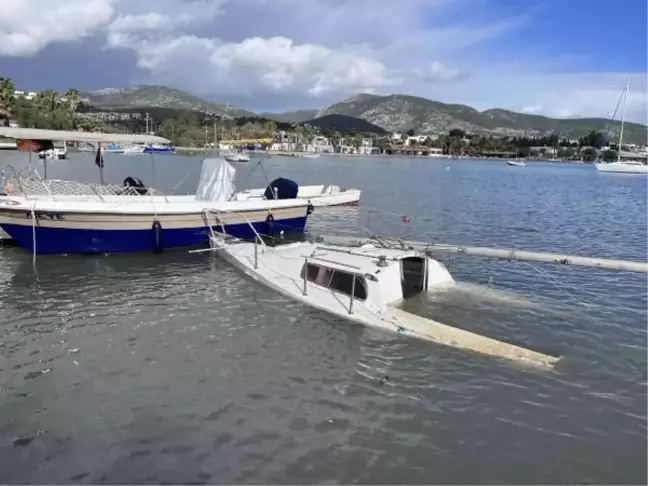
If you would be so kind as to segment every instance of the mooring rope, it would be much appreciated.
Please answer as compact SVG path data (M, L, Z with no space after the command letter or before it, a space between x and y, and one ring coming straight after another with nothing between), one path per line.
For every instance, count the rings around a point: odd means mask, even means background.
M36 218L34 209L35 201L33 205L30 210L32 223L32 249L33 253L32 258L32 263L34 271L36 272L36 257L37 253L36 230Z
M555 286L569 296L571 299L589 309L594 305L590 302L584 301L576 296L567 289L568 287L574 290L588 294L615 308L643 315L648 315L647 311L635 309L625 306L624 306L593 292L567 284L563 285L555 278L546 271L543 270L528 262L520 262L532 268L536 272L547 279Z

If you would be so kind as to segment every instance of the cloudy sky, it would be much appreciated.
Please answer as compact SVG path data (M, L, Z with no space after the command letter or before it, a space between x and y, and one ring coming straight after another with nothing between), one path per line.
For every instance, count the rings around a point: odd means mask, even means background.
M553 116L610 116L626 80L630 77L631 90L626 111L628 119L646 123L647 107L646 0L636 0L456 0L0 0L0 76L11 76L20 89L66 89L70 87L86 90L142 84L161 84L181 88L210 99L229 102L255 111L322 107L358 92L414 94L446 102L463 103L482 109L497 107Z

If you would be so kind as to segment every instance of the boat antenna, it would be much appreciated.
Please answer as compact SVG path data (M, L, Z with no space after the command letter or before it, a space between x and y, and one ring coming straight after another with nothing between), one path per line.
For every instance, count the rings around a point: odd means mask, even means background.
M361 229L366 232L371 236L371 238L376 240L383 248L391 248L391 245L390 245L383 239L377 235L370 231L370 230L363 226Z

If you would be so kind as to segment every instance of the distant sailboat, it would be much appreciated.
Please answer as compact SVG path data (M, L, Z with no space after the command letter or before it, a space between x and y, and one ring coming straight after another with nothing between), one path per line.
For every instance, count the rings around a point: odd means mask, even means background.
M626 84L622 93L623 101L621 120L621 124L619 136L617 155L617 160L611 163L607 162L598 163L594 164L596 168L599 172L621 173L648 174L648 165L639 161L627 160L621 160L622 147L624 128L625 107L629 90L629 79L627 79Z

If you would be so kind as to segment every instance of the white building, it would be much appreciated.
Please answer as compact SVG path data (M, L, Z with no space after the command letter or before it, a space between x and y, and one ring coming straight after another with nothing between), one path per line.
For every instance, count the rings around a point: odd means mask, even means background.
M415 145L424 143L428 137L425 135L419 135L417 136L409 136L405 139L404 144L406 146Z
M36 92L16 90L14 92L14 96L16 97L20 97L29 100L31 100L36 97L37 93Z
M369 155L373 154L380 153L380 149L373 146L373 139L369 138L363 138L360 146L357 153L364 155Z

